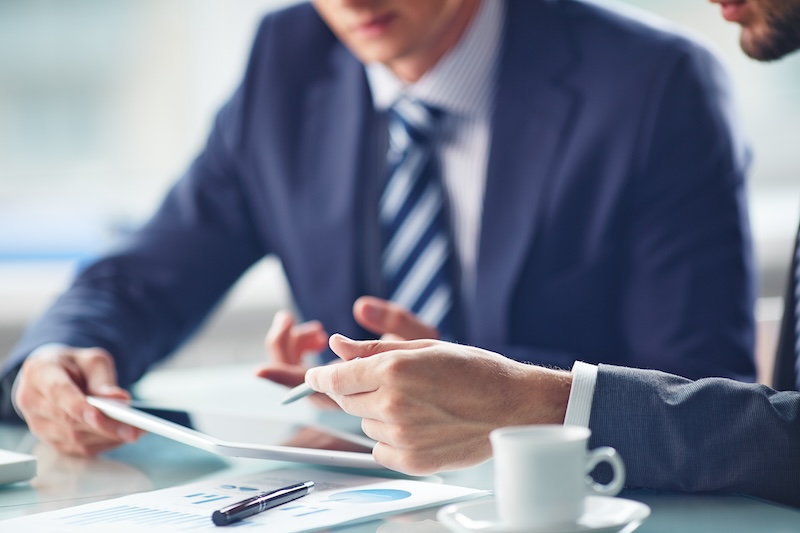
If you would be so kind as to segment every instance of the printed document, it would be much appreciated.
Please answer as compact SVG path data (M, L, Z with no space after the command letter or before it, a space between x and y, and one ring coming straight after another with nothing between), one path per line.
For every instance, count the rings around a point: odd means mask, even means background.
M183 531L203 531L221 533L225 528L214 526L210 518L214 511L258 493L309 480L315 481L316 489L309 495L253 516L228 527L251 529L260 528L271 533L311 531L376 519L393 514L489 494L485 491L423 481L363 476L334 471L309 468L286 468L229 479L221 478L165 489L135 494L105 501L17 518L0 523L0 530L70 533L86 533L116 531L153 533Z

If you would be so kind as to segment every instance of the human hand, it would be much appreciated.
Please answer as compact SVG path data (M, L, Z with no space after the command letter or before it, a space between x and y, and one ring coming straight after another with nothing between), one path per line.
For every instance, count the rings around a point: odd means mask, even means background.
M291 313L282 309L276 313L265 339L265 345L270 361L256 370L256 375L288 387L294 387L303 382L307 368L302 361L307 354L323 351L328 345L328 336L319 320L296 324ZM407 340L423 338L438 338L438 330L423 323L411 312L393 302L370 296L364 296L355 301L353 308L354 319L363 327L381 336L383 340ZM327 397L316 396L315 401L322 407L334 407Z
M265 346L269 359L267 364L257 369L256 374L261 377L289 387L293 387L303 382L307 367L303 364L303 360L306 355L324 350L328 343L328 335L319 321L311 321L296 325L293 315L288 311L280 310L275 315L265 338Z
M86 394L130 401L129 393L117 385L113 358L101 348L79 348L57 345L46 345L34 351L22 365L17 381L14 397L15 405L25 420L31 432L44 442L65 454L88 457L139 438L143 431L110 419L86 401Z
M369 296L362 296L354 303L353 310L354 317L359 324L366 329L380 336L382 340L404 340L427 339L439 339L439 333L437 329L421 322L417 316L405 308L393 302L375 297Z
M321 351L328 346L328 336L320 322L316 321L311 321L296 325L294 317L288 311L282 310L277 312L265 338L265 346L269 359L268 363L255 370L257 376L288 387L293 387L303 383L307 368L303 361L304 357L309 354ZM338 405L325 395L315 394L311 398L314 403L320 407L330 409L338 409Z
M348 413L362 418L362 428L365 434L378 442L373 451L376 461L390 468L407 474L420 475L470 466L484 461L492 455L488 434L497 427L544 423L563 423L571 385L571 374L517 362L498 354L477 348L432 340L400 341L354 341L340 335L333 335L330 340L331 349L347 362L308 370L305 380L314 390L328 394Z

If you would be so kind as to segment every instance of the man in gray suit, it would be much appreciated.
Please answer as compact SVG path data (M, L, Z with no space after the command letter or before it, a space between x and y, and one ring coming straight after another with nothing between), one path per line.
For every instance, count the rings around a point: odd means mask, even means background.
M543 423L586 424L592 431L590 446L613 445L626 460L628 486L685 491L713 491L748 494L800 507L800 392L781 392L764 386L717 378L693 381L662 372L577 362L572 373L518 363L501 355L476 348L430 340L406 341L355 341L334 334L329 345L347 363L310 369L305 382L332 397L346 412L363 417L364 432L379 442L373 453L378 461L399 471L420 474L468 466L490 458L489 430L502 426ZM742 26L741 46L748 55L759 60L773 60L800 48L800 0L711 0L721 5L723 17ZM778 359L778 385L797 389L798 331L797 293L800 289L799 245L794 257ZM400 309L387 304L382 319L396 330L416 328L415 319Z

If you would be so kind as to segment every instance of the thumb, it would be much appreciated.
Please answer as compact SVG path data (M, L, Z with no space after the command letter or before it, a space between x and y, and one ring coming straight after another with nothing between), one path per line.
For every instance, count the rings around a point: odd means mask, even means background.
M113 360L106 350L96 349L88 349L79 360L79 364L85 377L86 382L86 391L88 395L94 395L124 399L129 399L129 393L117 385L116 372Z
M357 341L340 334L333 334L329 340L329 345L332 351L343 360L347 361L359 358L364 358L381 353L398 350L411 350L429 347L438 341L427 339L423 339L411 341L397 340L371 340Z

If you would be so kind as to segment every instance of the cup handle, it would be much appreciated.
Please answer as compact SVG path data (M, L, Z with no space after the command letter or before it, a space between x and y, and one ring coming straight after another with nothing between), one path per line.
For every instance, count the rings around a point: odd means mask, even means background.
M620 456L614 448L610 447L600 447L589 452L587 460L586 477L586 483L590 492L601 495L610 496L614 496L618 494L624 486L625 478L625 467ZM601 462L607 462L612 467L613 473L613 479L607 484L596 483L588 474Z

